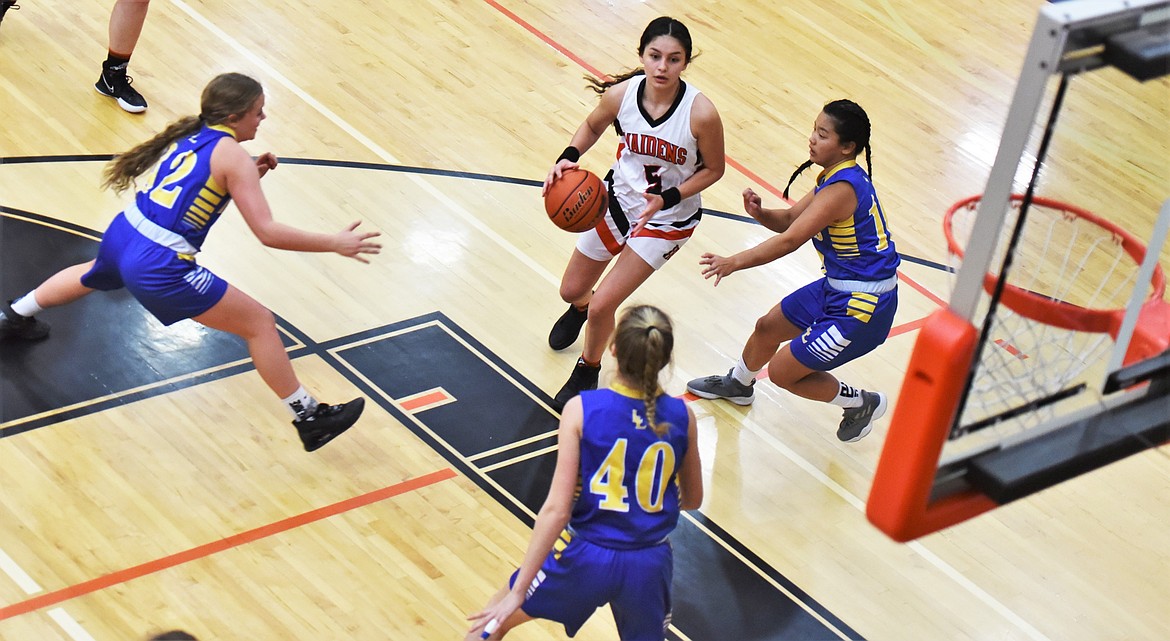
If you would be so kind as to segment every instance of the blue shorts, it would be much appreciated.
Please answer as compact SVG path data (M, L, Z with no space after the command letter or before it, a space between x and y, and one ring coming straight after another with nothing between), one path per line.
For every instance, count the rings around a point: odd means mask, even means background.
M884 342L889 335L898 303L897 288L884 293L845 292L833 289L824 278L807 285L787 296L781 302L781 311L793 326L807 328L803 334L789 343L790 351L797 361L813 370L828 371L871 351Z
M636 549L620 550L602 547L572 536L566 530L545 561L529 589L522 610L530 616L563 623L568 637L573 637L598 607L610 603L621 641L663 641L670 618L673 563L670 543L664 543ZM516 577L514 572L508 586L514 585ZM559 551L567 539L569 544Z
M149 312L166 326L202 314L221 300L227 291L228 283L196 263L192 257L184 258L174 251L148 239L133 228L120 213L108 227L101 242L97 258L93 266L81 279L81 283L88 288L108 291L125 287Z

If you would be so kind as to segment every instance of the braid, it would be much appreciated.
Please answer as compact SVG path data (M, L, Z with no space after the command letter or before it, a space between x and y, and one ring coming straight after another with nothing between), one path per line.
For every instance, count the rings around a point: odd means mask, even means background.
M666 435L670 428L670 424L657 421L656 414L657 398L663 393L659 383L659 373L669 364L673 347L673 333L670 319L658 308L647 305L640 305L628 309L624 312L615 331L613 339L620 375L627 383L636 383L644 402L647 425L660 437Z
M865 156L867 173L871 179L873 175L871 158L872 154L870 141L872 126L867 114L857 103L851 101L847 101L847 110L860 122L863 133L859 135L858 146L859 150L864 151Z
M199 131L202 124L197 116L187 116L171 124L159 134L128 151L115 157L106 167L103 173L102 188L112 187L116 193L122 193L134 183L134 179L143 174L155 164L172 143L179 139Z
M664 363L660 363L656 357L662 354L663 333L661 329L652 325L646 328L645 344L646 348L646 356L641 380L646 419L647 423L659 437L665 436L670 426L666 424L659 424L656 420L656 410L657 398L661 392L658 380L658 375Z
M604 94L608 88L636 76L645 74L645 70L641 68L636 69L612 76L608 76L606 80L598 79L590 75L583 76L588 82L587 87L599 95Z
M783 198L788 199L789 197L789 189L791 185L802 172L813 164L811 160L808 160L801 164L792 174L782 194Z
M174 122L161 132L127 152L116 157L108 164L103 173L103 187L112 187L116 193L122 193L134 183L134 179L146 172L159 160L175 141L199 132L204 124L215 125L226 123L233 116L240 116L249 110L264 93L259 82L245 75L236 73L225 73L213 78L203 90L201 98L201 110L199 116L188 116Z

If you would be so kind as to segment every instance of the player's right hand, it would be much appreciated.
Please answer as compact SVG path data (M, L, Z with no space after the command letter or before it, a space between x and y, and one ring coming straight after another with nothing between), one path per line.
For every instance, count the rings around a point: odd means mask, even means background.
M559 179L564 171L571 169L579 168L579 164L575 162L565 159L561 159L550 169L542 188L542 197L547 195L549 189L554 182Z
M335 252L367 264L370 262L361 256L365 254L379 254L382 247L381 243L371 242L370 239L380 236L381 232L355 232L356 228L360 225L362 221L355 221L336 234L336 243Z

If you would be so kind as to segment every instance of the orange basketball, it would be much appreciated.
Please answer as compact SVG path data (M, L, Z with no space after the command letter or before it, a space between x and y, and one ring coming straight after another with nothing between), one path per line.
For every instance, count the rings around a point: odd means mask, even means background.
M559 179L553 183L545 197L545 209L550 219L560 228L570 232L579 233L593 228L604 215L608 204L608 196L604 184L595 174L583 169L570 169L564 171Z

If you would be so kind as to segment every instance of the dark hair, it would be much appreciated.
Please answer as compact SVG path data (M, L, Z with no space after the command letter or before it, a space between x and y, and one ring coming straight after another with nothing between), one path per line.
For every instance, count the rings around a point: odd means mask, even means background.
M871 123L864 109L854 102L846 99L841 99L830 102L824 106L823 111L833 123L833 128L841 143L847 143L851 142L855 144L855 154L859 154L864 150L867 172L872 177L870 137L871 133ZM791 176L783 192L783 198L788 198L789 188L799 174L813 164L811 159L800 165Z
M173 630L167 632L161 633L152 637L147 641L198 641L193 635L181 630Z
M673 333L671 319L658 308L648 305L639 305L626 309L619 320L612 339L615 349L620 375L629 382L638 382L644 403L647 424L661 437L671 428L669 424L656 422L656 399L663 393L659 383L659 373L670 362L673 348Z
M690 63L693 57L692 52L692 40L688 28L681 22L666 15L652 20L645 29L642 34L637 52L640 57L644 54L646 47L655 39L661 36L669 36L675 38L683 47L686 57L686 63ZM606 80L601 80L586 74L585 78L589 83L589 87L598 94L602 94L610 87L635 76L645 74L644 69L640 67L633 70L611 76Z
M133 184L135 179L152 167L175 141L198 132L205 123L211 125L222 124L232 116L239 116L247 112L264 92L260 83L244 74L226 73L213 78L204 89L201 98L201 113L197 116L187 116L176 121L151 139L116 157L105 167L103 187L112 187L117 194L123 192Z

